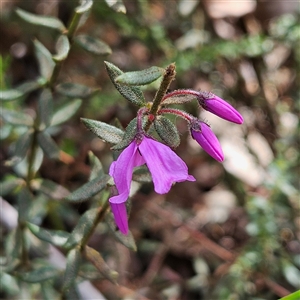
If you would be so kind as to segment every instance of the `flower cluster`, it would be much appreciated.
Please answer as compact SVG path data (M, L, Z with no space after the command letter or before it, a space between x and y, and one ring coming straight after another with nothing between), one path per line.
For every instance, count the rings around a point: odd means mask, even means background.
M188 168L184 161L179 157L175 153L169 146L157 141L146 132L142 122L145 116L148 122L155 122L155 116L148 111L150 110L144 107L138 113L136 131L134 137L127 147L121 153L117 160L112 163L109 173L114 179L118 194L110 198L110 205L117 225L120 231L124 234L128 234L128 225L126 208L125 203L129 197L131 181L134 168L146 164L152 176L155 192L162 194L168 193L174 183L185 181L195 181L194 177L188 174ZM218 161L224 161L224 155L220 143L208 124L181 110L165 107L163 103L178 103L178 99L182 100L184 96L194 96L202 108L226 120L239 124L243 124L243 119L238 111L225 101L214 94L200 91L184 90L178 90L165 95L162 99L161 104L157 112L157 116L169 113L184 118L188 123L191 133L191 135L208 154ZM160 137L165 140L163 136Z

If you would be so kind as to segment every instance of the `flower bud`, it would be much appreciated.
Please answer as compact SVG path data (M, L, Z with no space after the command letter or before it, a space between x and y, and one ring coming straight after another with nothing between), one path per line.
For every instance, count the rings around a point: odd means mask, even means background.
M206 110L226 120L234 123L241 124L243 123L243 118L240 113L227 102L212 93L204 92L199 92L198 100L200 105Z
M207 124L196 119L195 120L191 125L191 133L192 137L196 140L203 149L205 151L211 156L218 161L223 161L224 157L222 149L220 144L217 138L213 132Z

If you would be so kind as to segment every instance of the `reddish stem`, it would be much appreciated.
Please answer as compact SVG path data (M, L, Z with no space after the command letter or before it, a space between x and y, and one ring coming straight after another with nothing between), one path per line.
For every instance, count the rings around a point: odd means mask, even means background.
M199 97L199 92L195 91L196 90L186 89L179 89L181 90L176 90L171 92L167 94L163 97L162 102L167 99L171 97L177 96L180 95L193 95L197 97L198 95Z

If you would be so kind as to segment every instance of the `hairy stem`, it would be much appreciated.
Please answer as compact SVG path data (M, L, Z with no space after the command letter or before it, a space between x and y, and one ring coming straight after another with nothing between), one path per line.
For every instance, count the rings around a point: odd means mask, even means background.
M174 79L176 74L175 67L175 63L171 63L166 69L162 80L159 88L154 98L152 106L149 113L151 115L156 116L159 109L161 103L171 83ZM152 123L149 119L145 127L145 131L148 131Z

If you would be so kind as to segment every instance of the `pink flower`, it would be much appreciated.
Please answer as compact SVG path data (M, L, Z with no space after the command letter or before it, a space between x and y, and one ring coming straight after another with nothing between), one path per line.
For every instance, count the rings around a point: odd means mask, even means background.
M196 119L191 123L191 135L208 154L218 161L223 161L224 157L222 149L220 144L217 138L213 132L207 124Z
M129 146L125 148L116 161L112 163L109 173L114 179L117 190L119 194L110 198L110 202L116 223L122 233L127 235L128 229L127 216L125 202L128 199L130 190L130 185L134 168L146 163L147 166L151 173L155 191L160 194L164 194L170 191L172 184L176 182L181 182L186 180L191 181L195 181L194 177L188 174L188 169L184 161L173 152L169 147L150 138L145 136L143 136L141 140L134 139Z
M243 118L240 113L227 102L212 93L204 92L199 92L198 100L200 105L206 110L226 120L234 123L241 124L243 123Z

